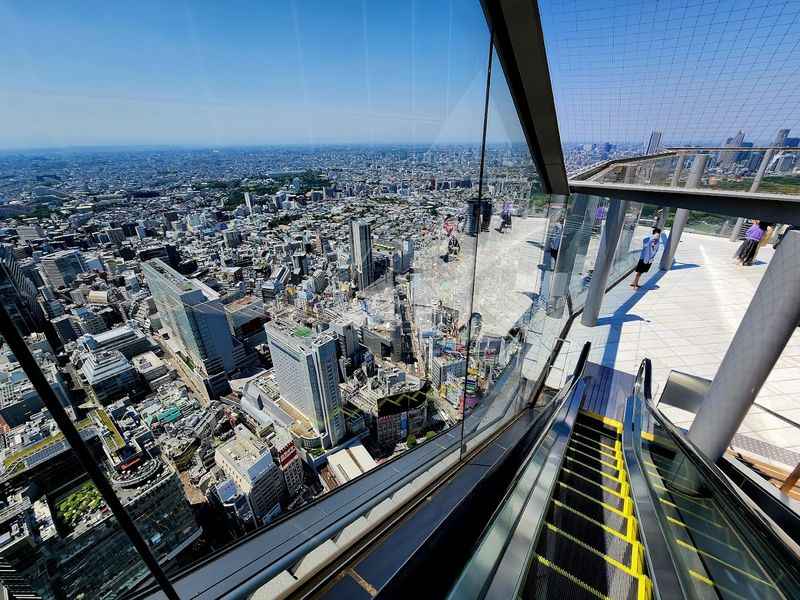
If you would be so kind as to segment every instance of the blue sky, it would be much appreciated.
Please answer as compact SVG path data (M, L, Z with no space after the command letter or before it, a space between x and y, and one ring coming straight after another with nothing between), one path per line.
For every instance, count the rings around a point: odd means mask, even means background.
M488 33L478 0L318 1L203 2L199 1L77 2L0 0L0 149L115 144L179 144L202 145L365 142L477 142L480 138ZM761 8L760 0L714 2L609 0L604 11L584 0L543 1L541 6L563 139L567 141L639 140L653 128L665 129L665 139L716 139L741 127L748 133L797 126L800 2L768 1L769 11ZM494 78L490 140L521 139L508 114L512 111L502 78ZM737 74L735 82L718 76L722 72Z

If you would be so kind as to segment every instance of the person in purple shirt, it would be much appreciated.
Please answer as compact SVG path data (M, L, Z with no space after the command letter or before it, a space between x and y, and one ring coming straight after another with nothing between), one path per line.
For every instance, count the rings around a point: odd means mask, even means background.
M754 259L760 242L770 224L756 220L748 229L745 234L745 238L737 251L735 258L741 265L750 266Z

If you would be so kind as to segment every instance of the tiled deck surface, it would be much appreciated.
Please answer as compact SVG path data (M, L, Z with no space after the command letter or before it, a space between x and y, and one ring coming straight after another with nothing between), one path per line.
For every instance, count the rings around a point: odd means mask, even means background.
M576 319L569 336L572 342L566 368L571 369L585 339L592 342L591 361L634 374L643 358L650 358L653 366L653 393L657 397L672 369L686 372L712 379L744 314L773 253L770 245L762 249L754 266L741 268L731 259L738 245L721 238L685 233L676 255L676 267L668 272L661 272L654 266L642 288L635 292L626 280L606 295L598 327L586 328ZM757 403L800 425L800 333L795 333L757 398ZM785 463L800 454L800 429L754 405L740 429L739 434L794 452L782 454ZM680 427L688 427L693 417L690 413L667 407L663 409Z

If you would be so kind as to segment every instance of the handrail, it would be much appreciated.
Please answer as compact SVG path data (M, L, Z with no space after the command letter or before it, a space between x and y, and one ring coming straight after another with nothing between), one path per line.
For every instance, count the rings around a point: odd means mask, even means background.
M762 566L769 570L778 569L775 575L776 580L786 579L787 572L796 585L800 586L800 546L781 529L740 489L728 479L720 469L702 453L690 439L667 418L653 402L651 398L647 398L645 404L652 416L669 435L690 462L700 473L704 481L713 490L722 491L721 498L728 499L735 499L735 506L730 502L721 503L731 523L740 523L745 519L748 523L748 537L759 536L762 540L764 547L775 553L782 559L779 567L771 560L762 560Z
M529 468L549 436L553 437L554 425L558 420L565 421L569 415L562 415L570 399L574 400L574 393L585 369L591 344L587 341L584 345L573 372L571 380L556 395L549 404L549 408L552 412L528 456L518 470L505 495L494 512L481 536L475 552L448 596L450 599L478 598L486 595L495 579L503 557L516 532L524 511L530 505L530 501L538 485L541 472L548 463L542 463L533 483L527 490L517 490L526 474L530 475ZM547 457L553 456L552 447L558 440L571 435L571 425L568 431L559 431L548 450ZM549 467L557 473L562 453L558 455L559 464L549 463ZM536 532L530 532L537 536L543 520L538 518ZM473 562L488 569L471 568ZM551 492L551 485L547 490L547 498ZM520 495L520 491L524 492L524 497L514 497Z
M641 451L642 422L641 415L642 405L652 398L651 373L652 367L649 359L643 359L635 379L633 393L626 405L624 426L622 438L623 454L629 478L631 493L639 522L648 568L657 596L664 600L681 597L691 597L678 574L676 567L676 560L672 547L667 540L668 533L665 529L664 519L659 516L660 510L657 499L645 476Z

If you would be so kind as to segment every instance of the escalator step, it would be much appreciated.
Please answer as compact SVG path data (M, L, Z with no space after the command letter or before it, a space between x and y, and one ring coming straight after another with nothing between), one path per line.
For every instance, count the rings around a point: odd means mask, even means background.
M594 473L598 476L598 481L620 483L624 480L621 476L620 470L614 467L610 467L590 458L580 456L567 452L565 456L564 465L583 474Z
M605 596L613 598L636 598L637 577L630 572L625 563L612 559L608 560L604 555L603 550L587 548L589 545L576 540L550 526L545 526L538 541L536 549L537 555L545 558L564 572L573 574L583 582Z
M574 429L582 434L609 445L614 446L619 437L615 431L609 430L597 425L596 422L590 422L578 420L575 423Z
M603 508L608 507L624 514L626 507L626 500L617 495L609 493L594 485L576 479L572 485L559 480L552 497L570 506L574 505L582 499L591 502L595 502Z
M612 535L603 539L604 546L598 549L578 536L573 535L551 523L546 522L538 543L537 552L548 557L552 555L544 551L541 546L543 537L549 536L566 540L573 544L584 547L587 551L600 557L610 564L615 564L633 573L632 569L635 568L634 552L639 550L636 546ZM560 566L567 568L563 562L556 561ZM575 572L575 569L569 568L570 572Z
M577 440L592 447L600 449L612 455L616 455L621 448L614 441L609 439L607 440L601 436L592 434L581 430L577 426L573 430L572 439Z
M525 587L524 598L535 600L551 600L555 598L562 598L572 600L610 600L609 596L593 589L574 575L567 572L558 567L543 557L536 555L527 577Z
M619 472L621 465L620 461L595 453L588 452L576 445L570 444L566 450L566 454L580 461L586 461L586 464L599 468L606 467L612 470L607 472Z
M592 506L569 506L554 499L548 508L546 520L561 529L594 547L600 550L611 547L612 543L616 543L616 537L629 544L627 535L628 527L628 518L607 511L597 514ZM590 514L583 513L580 508L588 509Z
M600 481L601 478L594 472L590 471L589 476L573 468L575 466L571 464L562 468L560 479L571 486L575 480L580 480L594 486L599 487L608 492L624 497L623 485L618 482L607 480ZM599 490L596 494L601 494Z
M586 442L581 439L573 438L570 442L570 446L603 460L611 462L618 460L618 454L607 449L598 447L590 442Z
M597 415L582 412L577 415L576 421L606 432L610 435L616 435L621 431L620 427L621 423L612 420L613 424L604 422L604 420Z

